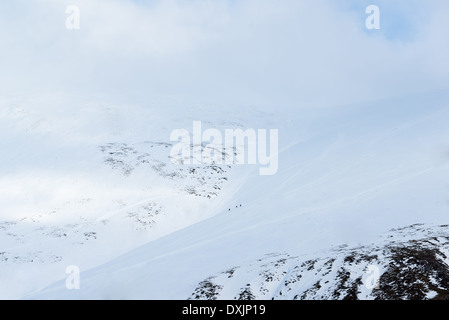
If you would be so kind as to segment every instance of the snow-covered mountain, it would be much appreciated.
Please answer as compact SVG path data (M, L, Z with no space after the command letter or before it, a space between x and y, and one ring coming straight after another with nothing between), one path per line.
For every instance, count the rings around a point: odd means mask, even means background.
M1 159L0 268L0 298L112 299L245 299L442 298L448 290L449 149L448 145L449 91L441 90L390 99L329 108L270 110L220 105L187 105L181 108L177 103L160 101L145 105L117 103L103 97L79 99L65 96L4 99L0 102L1 148L4 152ZM268 176L259 175L258 165L182 165L170 161L170 131L179 128L191 129L193 121L200 120L207 127L221 130L239 128L279 129L279 166L277 174ZM80 288L71 290L66 287L66 268L71 265L80 267ZM378 285L367 285L374 275L379 279Z
M389 0L307 1L285 0L193 1L171 0L15 0L0 3L0 299L132 299L346 299L446 298L448 289L449 148L449 72L448 1ZM247 133L259 150L237 138L234 145L220 144L228 131ZM198 125L209 140L195 138ZM246 164L238 164L237 157L247 156Z

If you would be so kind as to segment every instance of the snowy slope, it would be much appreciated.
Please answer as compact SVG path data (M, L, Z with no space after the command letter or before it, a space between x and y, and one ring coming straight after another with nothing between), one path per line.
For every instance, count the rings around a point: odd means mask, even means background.
M168 138L172 129L189 124L188 116L178 111L179 117L169 117L165 108L146 106L115 105L102 101L88 100L82 101L70 96L50 97L44 96L26 100L12 98L1 102L1 148L6 151L2 154L0 186L1 193L0 234L0 298L16 298L47 285L64 275L67 266L74 264L82 269L95 266L140 245L216 214L238 186L241 178L233 178L233 166L182 166L172 164L168 157L171 144Z
M95 132L94 119L79 114L78 125L91 130L85 141L73 141L81 138L67 139L71 132L58 121L57 135L43 131L38 150L49 135L54 140L65 132L67 150L53 150L49 141L46 151L56 157L62 153L72 167L48 168L48 162L31 175L20 175L27 162L26 158L1 181L1 189L25 200L21 204L4 202L2 242L9 241L2 254L9 259L0 260L1 274L14 290L2 290L3 297L82 299L290 298L394 297L389 290L373 291L363 286L367 265L374 264L382 271L380 288L384 288L391 274L388 261L401 261L400 249L413 258L410 250L428 250L442 271L447 267L447 223L449 216L449 147L448 143L449 91L436 91L382 101L373 101L358 105L309 110L303 109L266 114L243 108L236 114L232 108L193 107L183 111L178 106L175 117L169 107L109 107L107 103L99 107L99 113L113 109L99 120L107 123L108 132ZM236 126L279 129L279 172L273 176L260 176L256 167L234 165L202 185L195 175L180 172L184 167L171 166L164 156L170 130L191 126L192 120L208 121L212 127L225 128ZM17 132L15 139L27 139L26 130L37 130L40 115L24 115L20 111L3 108L4 122L14 117L21 119L22 127L13 127ZM79 291L65 288L65 265L78 264L82 271ZM449 289L444 279L429 272L428 289L421 290L424 297L432 297ZM45 203L33 203L33 194L47 190L48 186L59 186L56 199L48 197ZM24 195L10 186L25 184L31 189ZM197 168L204 177L213 174L207 167ZM220 186L220 192L213 196L214 186ZM22 212L22 220L13 217L18 211ZM43 189L41 182L44 177L49 180ZM36 280L36 269L43 276ZM220 178L226 178L225 183L219 184Z

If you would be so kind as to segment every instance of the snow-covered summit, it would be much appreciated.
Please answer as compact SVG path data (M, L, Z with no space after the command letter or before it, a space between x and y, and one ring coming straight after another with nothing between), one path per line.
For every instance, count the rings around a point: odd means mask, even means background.
M9 140L1 140L12 159L16 159L14 166L3 167L2 190L10 196L3 198L1 268L3 286L2 296L6 298L148 298L152 299L233 298L244 292L256 298L344 298L344 293L334 294L341 277L330 277L328 285L317 284L317 274L296 286L288 287L288 294L273 287L292 280L294 270L308 271L307 260L325 264L332 259L332 275L342 268L355 280L353 297L364 298L376 297L376 291L361 289L368 261L387 273L386 260L395 258L390 251L398 236L394 231L391 239L385 236L391 230L418 224L423 226L418 233L414 228L406 229L402 249L410 247L405 243L446 237L449 166L447 155L448 118L447 91L439 91L352 106L299 112L295 116L263 113L253 115L249 108L236 115L227 115L225 109L189 108L188 115L181 112L161 128L160 120L168 110L138 106L130 109L97 103L95 112L103 114L101 118L91 117L82 112L67 119L54 113L27 112L26 105L11 107L11 101L2 104L2 122L9 125ZM176 165L169 160L169 129L188 128L196 118L215 128L279 128L279 172L272 176L260 176L255 165ZM81 269L79 290L67 290L65 270L68 265L76 265ZM82 126L87 139L74 141L69 137ZM433 249L444 252L444 241L432 240ZM95 121L112 122L99 132ZM360 263L345 270L351 255ZM27 144L30 156L17 159L14 154L23 154ZM208 295L204 285L217 289ZM362 260L366 256L376 256L378 260ZM263 278L267 270L272 270L274 275ZM20 137L20 145L13 142Z

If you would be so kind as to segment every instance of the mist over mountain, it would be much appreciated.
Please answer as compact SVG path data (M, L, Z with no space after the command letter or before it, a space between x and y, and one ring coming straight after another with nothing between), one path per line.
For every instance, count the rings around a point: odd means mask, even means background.
M331 1L137 1L125 0L21 1L0 4L0 163L0 299L441 299L448 295L449 146L448 142L449 84L447 3L443 1L376 1L380 12L380 29L366 29L368 1L348 1L341 5ZM172 153L178 142L170 138L180 128L190 137L187 152L175 160ZM227 132L253 134L258 148L237 136L234 147L222 143ZM68 6L79 9L79 28L67 29ZM268 175L260 175L261 159L276 161L276 169ZM195 123L201 123L200 141L195 141Z

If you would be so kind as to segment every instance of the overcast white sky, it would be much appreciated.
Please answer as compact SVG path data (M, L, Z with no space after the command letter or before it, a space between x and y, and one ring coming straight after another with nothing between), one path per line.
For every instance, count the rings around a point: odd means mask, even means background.
M295 107L330 106L446 87L449 83L449 0L351 0L347 1L305 0L181 0L153 1L135 0L16 0L0 2L0 93L4 95L46 91L78 92L82 94L101 92L133 97L150 97L154 95L174 96L192 101ZM365 8L371 3L380 7L381 30L367 30L365 26ZM70 4L80 7L80 30L67 30L65 25L68 15L65 11Z

